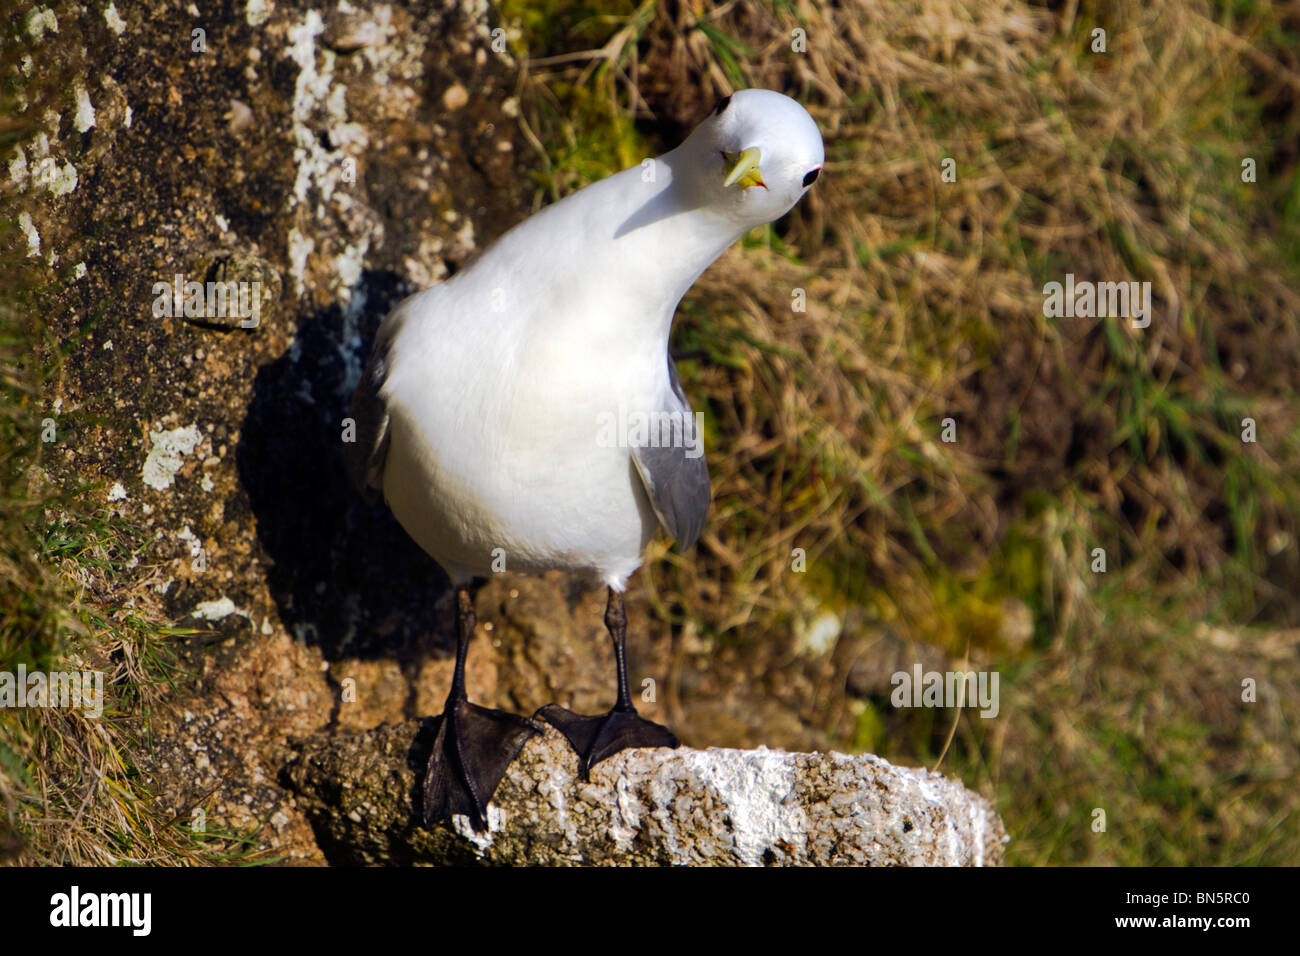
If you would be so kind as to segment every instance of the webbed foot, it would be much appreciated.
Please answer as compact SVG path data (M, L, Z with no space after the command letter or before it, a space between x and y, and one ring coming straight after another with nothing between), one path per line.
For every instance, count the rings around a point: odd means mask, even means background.
M625 710L617 707L606 714L596 715L580 715L553 703L540 709L535 716L544 719L558 729L567 739L579 757L579 775L582 780L588 780L591 767L625 749L640 747L660 747L677 748L681 742L668 728L640 717L630 706Z

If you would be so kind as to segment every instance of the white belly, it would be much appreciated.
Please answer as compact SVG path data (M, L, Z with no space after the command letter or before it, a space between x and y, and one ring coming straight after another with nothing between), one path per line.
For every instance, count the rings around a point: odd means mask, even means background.
M631 449L602 441L601 414L643 397L626 394L627 374L610 374L610 365L587 365L565 376L544 356L533 354L522 364L504 348L479 336L452 348L443 343L425 350L421 361L393 367L386 389L391 434L382 486L389 506L407 533L458 581L499 571L535 573L555 569L586 574L620 590L639 560L658 523L631 458Z

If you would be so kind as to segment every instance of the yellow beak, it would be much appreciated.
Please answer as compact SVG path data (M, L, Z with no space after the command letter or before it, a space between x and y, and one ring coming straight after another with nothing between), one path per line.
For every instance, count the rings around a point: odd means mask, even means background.
M765 186L761 176L760 164L761 152L758 147L751 147L739 153L723 153L729 171L724 182L725 188L738 184L744 187L757 186Z

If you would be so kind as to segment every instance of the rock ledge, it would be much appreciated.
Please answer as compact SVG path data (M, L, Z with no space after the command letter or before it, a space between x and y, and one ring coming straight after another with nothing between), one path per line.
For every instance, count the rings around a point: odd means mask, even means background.
M502 782L489 809L491 832L475 833L464 817L430 831L420 826L412 808L436 724L434 720L382 726L366 732L312 738L282 757L281 782L294 792L330 862L348 864L471 863L501 865L1001 865L1007 836L999 816L985 799L935 772L895 766L876 756L727 749L632 750L616 756L594 769L589 784L577 780L577 758L554 729L530 741Z

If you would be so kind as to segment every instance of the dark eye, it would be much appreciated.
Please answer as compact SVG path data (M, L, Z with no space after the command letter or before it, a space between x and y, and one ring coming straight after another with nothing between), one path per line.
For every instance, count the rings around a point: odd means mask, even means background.
M819 167L812 170L806 174L803 180L803 185L805 188L811 186L817 179L822 168Z
M726 109L730 102L731 96L729 95L718 100L714 108L713 113L715 115L719 115Z

